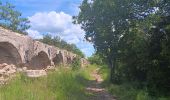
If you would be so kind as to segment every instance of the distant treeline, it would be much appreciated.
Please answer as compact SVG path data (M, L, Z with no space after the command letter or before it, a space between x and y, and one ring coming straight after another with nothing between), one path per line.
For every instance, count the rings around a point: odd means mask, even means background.
M63 40L58 36L52 37L51 35L47 34L48 35L44 35L43 39L39 39L39 41L40 41L47 44L55 46L59 48L67 50L80 56L80 57L84 57L84 55L80 50L75 44L70 44Z

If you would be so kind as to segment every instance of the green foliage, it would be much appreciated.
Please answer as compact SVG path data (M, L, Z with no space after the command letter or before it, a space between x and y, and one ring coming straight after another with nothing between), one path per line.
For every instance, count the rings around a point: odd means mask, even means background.
M120 85L117 85L113 84L108 87L108 89L113 95L117 97L118 100L167 100L170 98L168 97L158 97L150 96L148 92L147 91L135 88L135 87L128 83Z
M81 6L80 7L80 12L78 16L74 17L75 21L75 23L81 24L83 29L86 31L86 37L89 41L93 42L95 47L98 53L99 51L103 58L105 58L108 64L111 69L111 81L114 82L119 83L120 80L113 77L118 75L114 75L116 71L115 70L117 63L118 60L119 62L119 53L121 52L119 49L119 43L121 38L125 35L131 33L131 26L136 26L136 20L139 19L140 14L146 10L141 10L141 7L146 3L144 1L126 0L127 1L121 0L96 0L92 3L89 3L88 0L84 0ZM149 7L149 6L150 5L146 4L146 8Z
M38 40L40 41L47 44L55 46L62 49L65 49L74 53L80 56L80 57L84 57L84 55L80 50L75 44L69 44L65 41L61 39L59 39L61 38L57 36L53 37L50 35L48 34L44 36L43 39Z
M15 6L11 5L13 4L8 3L4 4L0 3L0 26L2 26L6 28L11 29L13 31L23 34L27 34L26 30L30 28L29 22L30 23L27 18L23 18L21 17L21 13L15 10Z
M140 91L137 95L136 100L150 100L154 100L150 98L152 97L149 97L148 93L145 91Z
M82 74L85 79L88 80L94 80L94 77L91 76L91 73L99 67L95 65L91 65L91 64L85 67L87 68L84 68L83 73L84 74Z
M162 95L170 95L170 89L169 85L170 79L170 66L169 68L170 62L170 39L170 27L169 29L170 23L170 16L166 17L161 18L161 21L157 24L155 28L152 29L150 33L151 35L149 47L149 60L150 62L148 68L148 85L149 91L150 91L153 96L153 94Z
M92 56L88 58L88 60L91 64L104 65L105 62L103 60L100 56L99 54L93 54Z
M72 70L77 70L81 68L81 62L79 57L77 57L73 59L71 66Z
M147 95L146 94L158 96L163 95L170 95L170 89L169 84L170 80L170 50L169 43L170 23L170 4L169 0L151 0L147 1L141 0L95 0L92 2L88 2L88 0L83 0L83 1L80 7L80 11L78 16L73 17L75 24L81 24L83 29L86 31L86 39L94 44L97 52L100 53L100 58L96 56L89 59L91 62L100 63L99 59L104 59L105 63L110 67L110 81L115 84L119 84L128 83L133 84L136 88L141 89L146 88L146 93L140 93L137 99L144 98L143 95ZM133 100L134 98L128 97Z
M118 85L111 85L109 88L109 90L113 95L118 97L119 100L136 100L136 97L135 96L137 95L137 91L132 87L130 87L127 85L120 85L122 86Z
M107 87L109 86L110 82L109 77L110 79L110 74L109 73L110 71L107 65L104 65L100 66L100 68L99 73L104 81L102 82L102 86Z

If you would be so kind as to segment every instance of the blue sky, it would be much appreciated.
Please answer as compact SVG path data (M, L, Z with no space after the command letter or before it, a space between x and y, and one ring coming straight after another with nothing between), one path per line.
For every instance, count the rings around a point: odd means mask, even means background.
M82 0L0 0L3 2L9 2L15 5L18 10L21 11L24 17L26 16L30 16L38 12L48 12L53 11L60 12L62 11L66 13L71 15L75 15L78 14L78 6L81 4Z
M92 54L94 51L93 45L92 44L85 41L84 37L85 33L80 27L80 25L76 25L72 24L72 16L77 15L79 11L78 6L81 4L82 0L0 0L4 3L5 2L9 2L16 6L16 9L22 13L22 16L26 17L30 20L31 24L32 27L28 30L27 31L31 37L36 38L42 38L43 34L50 34L53 36L59 36L63 39L67 41L69 43L73 43L77 45L87 57L92 55Z

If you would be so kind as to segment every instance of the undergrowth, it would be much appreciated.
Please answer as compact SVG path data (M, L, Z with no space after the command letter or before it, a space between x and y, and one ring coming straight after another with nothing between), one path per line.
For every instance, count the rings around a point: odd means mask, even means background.
M87 100L88 95L89 94L84 91L86 83L90 78L89 72L94 68L88 67L86 68L77 70L73 70L66 68L59 68L58 71L48 73L48 76L44 77L36 78L29 78L27 77L23 74L18 74L16 78L10 81L9 84L2 86L0 86L0 100L81 100Z
M170 97L162 97L150 96L147 91L146 89L139 89L129 83L117 84L111 84L109 81L109 68L105 67L107 66L102 66L104 67L101 67L99 72L103 78L104 80L103 85L112 95L116 97L117 100L170 100Z

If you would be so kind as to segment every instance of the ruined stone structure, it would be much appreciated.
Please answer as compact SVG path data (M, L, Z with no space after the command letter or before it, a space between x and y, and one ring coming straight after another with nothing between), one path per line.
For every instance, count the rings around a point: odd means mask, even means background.
M81 63L81 67L85 67L90 64L88 60L84 58L82 58L80 59Z
M22 35L0 27L0 64L1 64L5 63L9 65L12 64L16 66L17 67L27 67L27 69L34 70L46 69L48 65L49 66L52 66L60 64L70 64L72 61L76 56L76 54L74 54L65 50L60 49L56 47L45 44L38 41L36 41L29 37L24 35Z

